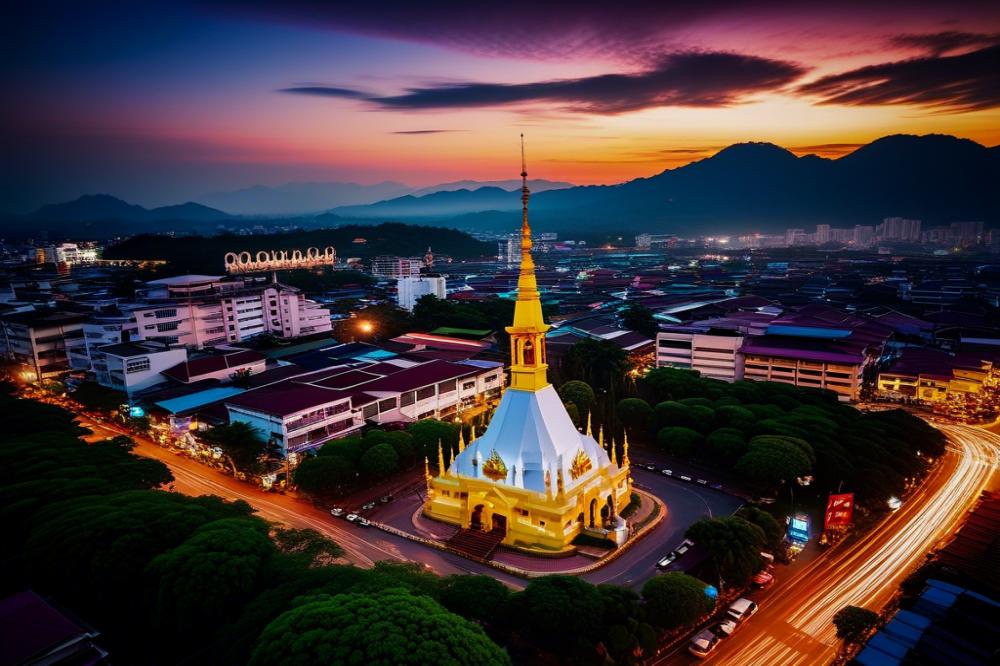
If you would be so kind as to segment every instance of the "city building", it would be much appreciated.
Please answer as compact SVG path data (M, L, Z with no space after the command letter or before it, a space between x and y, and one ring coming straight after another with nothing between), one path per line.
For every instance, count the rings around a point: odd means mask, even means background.
M878 239L887 241L894 240L916 243L919 243L921 239L921 220L915 220L898 217L884 218L882 223L876 226L875 234Z
M421 269L424 265L423 259L419 258L410 258L390 256L377 256L372 261L372 275L377 277L397 279L408 277L415 277L420 275Z
M263 283L246 279L227 280L217 276L185 275L148 282L137 294L142 302L133 306L132 312L137 324L137 334L140 338L158 340L171 344L179 344L198 349L230 343L238 343L264 333L283 339L331 331L330 312L306 298L299 290L276 282Z
M532 243L527 214L529 194L525 171L522 167L522 217L520 274L513 324L506 329L511 338L511 381L485 433L465 446L460 439L458 455L447 463L439 450L437 477L427 473L427 498L423 511L428 517L461 527L460 538L488 540L494 546L500 542L531 550L564 551L583 530L591 530L623 543L628 533L620 512L630 501L631 488L627 442L619 465L612 443L610 457L602 443L576 429L554 387L548 382L545 333L550 327L544 322L531 253Z
M715 329L693 325L688 327L676 327L659 332L657 337L656 367L673 367L695 370L705 377L731 382L743 379L743 358L740 352L744 337L733 330Z
M264 371L267 359L266 355L250 350L232 350L189 359L186 357L180 362L162 371L164 376L181 383L188 384L212 379L225 382L258 374Z
M230 422L240 421L255 426L289 452L299 452L315 448L332 439L345 436L369 424L404 424L427 418L454 418L470 410L481 410L486 403L499 395L503 380L501 363L474 361L453 362L438 360L423 362L391 359L375 363L351 363L298 375L242 393L224 402Z
M187 358L186 348L180 347L172 347L156 341L141 341L137 342L124 342L97 347L91 355L92 369L97 383L108 388L126 393L130 398L135 394L167 381L167 377L162 373L172 367L185 362Z
M396 282L398 307L411 311L422 296L431 295L444 300L447 296L445 277L436 277L426 276L424 277L402 277Z
M23 378L28 381L36 381L57 377L71 370L85 370L89 368L83 324L88 320L88 314L60 307L41 307L23 311L10 313L0 316L3 334L4 351L7 358L19 366Z

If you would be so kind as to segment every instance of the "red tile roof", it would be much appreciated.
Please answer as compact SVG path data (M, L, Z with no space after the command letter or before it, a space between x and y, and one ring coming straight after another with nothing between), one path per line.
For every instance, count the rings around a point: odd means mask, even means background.
M189 382L205 375L228 369L237 370L266 361L267 357L258 352L249 350L242 350L226 354L207 356L186 361L162 372L167 377L183 382Z

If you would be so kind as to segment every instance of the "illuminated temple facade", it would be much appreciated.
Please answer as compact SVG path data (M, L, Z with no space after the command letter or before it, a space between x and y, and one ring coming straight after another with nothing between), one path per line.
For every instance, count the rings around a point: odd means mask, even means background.
M485 433L466 444L460 440L458 455L446 466L443 453L438 454L439 476L427 475L428 495L423 512L429 517L467 529L503 532L503 543L532 549L563 550L584 530L607 531L609 537L621 543L626 535L625 521L618 515L631 498L627 439L619 465L613 442L607 451L589 432L581 433L575 427L554 387L547 380L545 334L549 327L544 321L531 252L532 243L527 211L529 195L522 148L522 204L521 253L516 306L512 326L507 327L511 344L511 381Z

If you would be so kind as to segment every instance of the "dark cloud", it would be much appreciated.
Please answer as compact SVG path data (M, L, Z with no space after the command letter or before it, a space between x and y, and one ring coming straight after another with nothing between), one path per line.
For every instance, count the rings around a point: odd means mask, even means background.
M980 48L986 46L997 44L1000 40L1000 34L983 34L955 31L946 31L928 34L904 34L893 37L890 41L896 46L917 48L925 50L929 55L938 56L960 49L974 47Z
M1000 105L1000 45L954 56L927 57L863 67L840 74L827 76L799 87L798 92L818 98L820 104L865 105L914 105L954 112L992 108Z
M287 88L282 92L366 100L382 110L411 110L506 106L536 103L551 103L576 113L614 114L655 107L672 106L714 107L731 105L754 93L778 89L792 82L804 73L805 68L795 63L733 53L713 52L682 52L663 57L654 68L637 73L596 75L582 78L553 80L520 84L481 83L451 83L412 88L399 95L385 96L367 95L361 91L339 87L307 86Z
M454 129L421 129L417 130L403 130L391 132L391 134L402 135L424 135L459 132L464 132L468 130Z

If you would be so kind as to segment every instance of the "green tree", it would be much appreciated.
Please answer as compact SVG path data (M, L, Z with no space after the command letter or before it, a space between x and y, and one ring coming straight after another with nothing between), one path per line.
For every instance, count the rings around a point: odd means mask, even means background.
M652 311L638 303L633 302L627 306L621 313L621 323L624 328L640 333L650 339L655 339L659 328Z
M399 460L399 466L402 468L410 468L416 461L416 454L412 434L401 430L391 431L372 430L364 436L364 445L369 448L378 443L384 442L390 444L396 452Z
M241 471L250 474L257 474L261 469L261 459L267 451L267 441L259 429L245 422L236 421L231 423L216 426L201 435L201 439L207 444L218 447L222 450L234 473Z
M498 580L486 575L456 575L445 578L439 597L440 603L449 610L463 617L487 624L496 621L499 612L511 595L509 588Z
M317 453L318 457L334 456L339 456L349 461L352 465L356 466L360 461L362 454L370 447L366 439L358 435L353 435L346 437L332 440L321 446ZM378 442L371 440L371 446Z
M573 403L577 408L579 417L584 421L596 402L596 396L592 387L584 381L573 380L565 383L559 387L558 392L564 403L568 404Z
M278 527L271 530L271 537L276 548L283 554L299 559L308 566L316 566L327 565L344 554L343 549L335 542L315 530L308 528L286 528Z
M686 532L686 536L706 549L714 571L725 583L736 586L744 584L760 567L760 551L765 541L765 536L761 528L740 517L704 518L691 525Z
M780 550L784 536L785 531L782 525L768 512L760 508L752 506L744 506L739 509L735 515L755 525L761 529L764 535L764 546L769 550L773 552Z
M513 625L535 644L561 655L591 654L602 630L603 599L595 586L577 577L553 575L534 579L527 586L524 591L514 595L509 609L514 611Z
M653 424L656 432L665 427L680 427L691 428L694 424L694 420L689 406L676 401L664 401L659 403L654 407L653 414Z
M564 385L572 380L579 380L591 386L606 388L608 395L613 403L619 395L623 395L627 375L630 365L627 353L619 346L608 340L588 338L584 338L568 349L563 355L559 367L560 375L565 381ZM583 414L587 411L582 404L577 403Z
M293 482L305 493L322 496L341 492L345 486L354 482L357 477L357 472L354 466L349 460L337 455L321 455L314 457L306 457L293 472Z
M397 471L399 460L396 451L391 444L384 442L372 447L363 454L360 463L360 470L367 477L373 479L379 479L387 477Z
M738 429L726 427L715 430L706 438L708 453L712 459L722 466L731 467L747 450L747 443Z
M833 618L837 637L849 643L857 643L862 642L877 624L879 619L878 614L868 609L849 605L838 611Z
M617 413L617 417L624 427L628 429L629 433L634 435L644 430L648 427L652 413L652 409L648 403L644 400L639 398L625 398L619 402L616 409Z
M269 666L276 663L291 666L312 666L316 664L369 664L375 666L446 664L477 666L505 665L510 663L506 653L491 641L479 627L445 609L432 599L395 589L371 594L317 595L305 598L298 606L284 613L270 623L260 636L250 662L251 666Z
M199 528L184 543L152 560L145 571L153 592L149 612L153 617L157 636L161 637L161 649L184 655L182 648L192 649L208 643L220 619L236 616L243 604L253 596L261 579L263 569L276 550L268 535L268 525L255 517L214 521Z
M735 471L763 487L772 488L784 482L793 482L796 478L808 475L811 469L811 458L800 444L806 444L801 439L777 436L757 436L750 441L747 452L736 462Z
M658 627L669 630L692 622L711 611L715 601L706 594L707 585L698 579L683 573L672 572L650 578L643 587L642 595L649 620Z
M413 444L419 457L425 457L432 462L437 459L438 442L442 444L446 457L449 450L457 450L459 431L458 427L454 424L432 419L423 419L410 425L406 431L413 437Z
M129 402L127 395L123 392L113 390L92 382L83 382L70 394L71 398L86 408L102 412L110 412L118 410L125 404Z
M705 438L698 432L689 428L679 427L667 427L659 430L657 434L657 444L673 455L683 458L689 458L695 455Z

